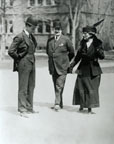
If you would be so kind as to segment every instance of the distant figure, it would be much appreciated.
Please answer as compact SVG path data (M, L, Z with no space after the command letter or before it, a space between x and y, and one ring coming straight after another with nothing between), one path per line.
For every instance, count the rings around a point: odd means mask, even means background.
M99 88L101 77L101 75L102 71L98 61L98 59L104 59L104 51L102 45L102 41L97 38L95 34L97 30L95 26L88 26L83 28L83 39L81 40L80 47L78 50L77 55L76 55L74 60L71 64L70 70L72 71L73 67L79 62L80 62L76 72L77 72L77 78L74 89L73 100L73 105L80 105L79 111L83 111L83 108L88 108L88 113L94 114L93 113L95 112L92 112L92 108L99 107Z
M34 32L37 25L37 21L34 17L30 16L31 17L28 17L25 23L25 29L19 34L15 37L14 38L12 43L8 51L8 53L14 60L14 67L13 71L18 71L18 78L19 82L18 93L18 111L21 113L26 114L31 113L35 113L35 111L33 109L33 96L35 85L35 54L34 56L36 45L37 47L37 43L35 39L35 38L32 33Z
M68 38L68 37L63 35L60 21L56 21L54 24L54 31L55 33L54 37L50 38L47 43L47 52L49 60L48 61L49 67L49 71L52 76L55 92L55 103L53 107L51 108L54 109L56 111L57 111L63 108L63 103L62 96L65 83L66 77L70 64L71 59L74 57L74 50L72 44L72 43Z

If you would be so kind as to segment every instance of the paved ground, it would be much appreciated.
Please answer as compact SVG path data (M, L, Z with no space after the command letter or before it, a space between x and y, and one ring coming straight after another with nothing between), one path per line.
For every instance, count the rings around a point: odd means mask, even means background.
M104 74L102 75L102 79L100 89L100 108L94 109L95 115L88 115L86 110L83 114L78 112L78 106L72 106L72 98L74 85L76 77L76 74L69 74L67 77L66 83L63 96L64 98L64 109L59 112L55 112L49 108L53 105L54 99L54 92L51 77L48 73L47 63L45 59L37 61L36 84L35 92L34 97L34 109L39 110L39 114L29 115L29 118L20 117L17 111L17 90L18 84L17 77L17 73L13 73L11 69L12 67L12 63L8 61L1 64L0 75L0 144L112 144L114 141L114 128L113 124L114 120L114 90L113 86L114 80L114 63L110 61L101 62L101 65L104 70Z

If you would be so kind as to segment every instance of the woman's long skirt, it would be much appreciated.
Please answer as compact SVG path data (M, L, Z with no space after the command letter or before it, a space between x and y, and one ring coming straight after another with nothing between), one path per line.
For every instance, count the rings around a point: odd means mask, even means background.
M99 88L101 75L96 76L92 77L85 77L78 75L76 81L74 89L73 98L73 105L79 105L83 107L84 108L90 108L99 107Z

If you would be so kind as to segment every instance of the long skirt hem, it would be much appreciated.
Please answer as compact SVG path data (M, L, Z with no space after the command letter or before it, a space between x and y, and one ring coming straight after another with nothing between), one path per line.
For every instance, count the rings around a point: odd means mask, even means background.
M73 100L72 104L75 105L80 105L84 108L92 108L99 107L100 103L99 105L99 90L100 80L100 76L92 77L93 78L89 77L83 77L78 75L77 78L74 89Z

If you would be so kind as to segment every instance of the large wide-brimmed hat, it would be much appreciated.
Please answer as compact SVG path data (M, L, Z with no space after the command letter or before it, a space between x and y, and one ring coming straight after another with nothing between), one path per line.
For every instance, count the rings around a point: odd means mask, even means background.
M31 16L30 16L26 19L25 23L30 25L33 26L37 26L38 25L38 21L35 17Z
M103 19L99 21L91 26L89 26L83 27L82 31L85 32L92 33L93 34L97 33L97 28L95 28L105 20Z
M82 28L84 29L81 31L85 32L89 32L87 33L93 32L91 33L96 33L97 31L96 27L91 26L87 26Z

